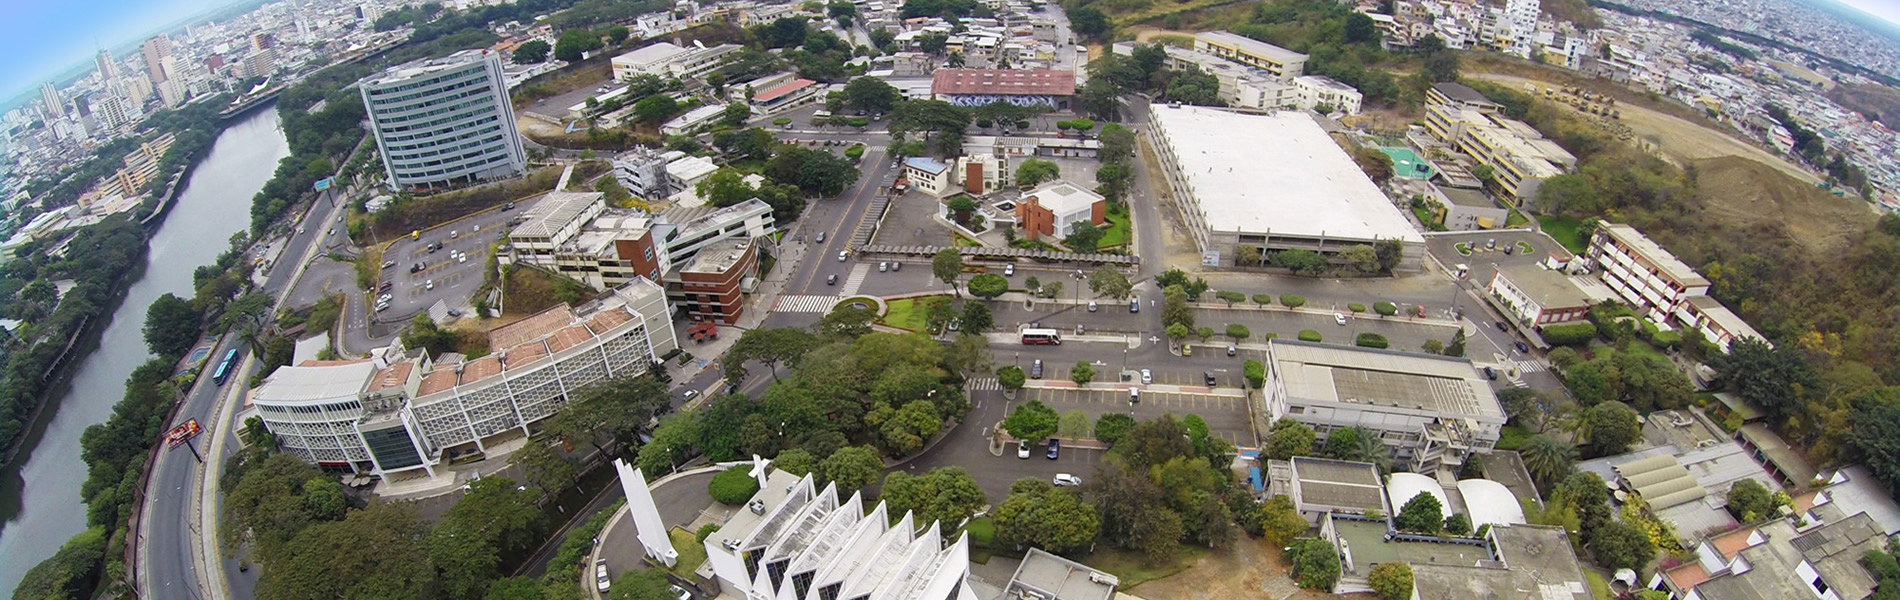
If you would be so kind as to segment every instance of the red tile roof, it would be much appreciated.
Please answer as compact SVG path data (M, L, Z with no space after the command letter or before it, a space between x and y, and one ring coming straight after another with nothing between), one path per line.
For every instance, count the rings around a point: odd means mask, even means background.
M1070 96L1075 93L1075 76L1073 71L1041 69L941 69L935 72L932 90L933 94L966 95L1037 95Z
M1684 565L1666 572L1665 575L1677 591L1687 591L1712 577L1697 562L1692 561Z
M511 370L520 369L539 360L547 358L550 354L543 343L529 343L509 349L507 354L506 367Z
M553 307L513 323L497 328L489 332L490 348L498 351L515 346L543 337L560 328L570 325L577 317L565 304L558 304Z
M1710 541L1725 560L1732 561L1744 549L1750 547L1749 538L1756 529L1752 527L1739 529L1713 538Z
M557 353L585 342L594 336L586 327L576 325L557 332L547 340L547 350L552 353Z
M421 382L417 394L419 396L427 396L453 388L457 382L457 373L452 369L438 369L425 376Z
M407 380L415 366L414 363L405 361L393 364L381 371L372 381L367 391L372 392L403 385Z
M595 335L599 335L609 330L633 319L632 314L623 309L600 311L588 319L585 323Z
M494 356L487 356L482 358L466 363L462 370L461 384L467 385L501 373L502 367L500 360Z
M770 102L816 83L812 79L798 79L791 82L760 92L756 92L752 100L756 103Z

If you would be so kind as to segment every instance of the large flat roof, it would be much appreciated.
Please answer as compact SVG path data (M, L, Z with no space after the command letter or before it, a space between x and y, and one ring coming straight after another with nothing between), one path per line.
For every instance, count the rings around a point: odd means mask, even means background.
M253 403L290 404L309 404L357 400L357 394L365 388L377 371L376 365L368 360L349 362L332 362L310 361L301 365L280 367L269 376L253 397Z
M614 57L610 62L616 65L627 65L639 68L669 60L687 52L687 49L669 42L661 41Z
M511 231L512 236L532 236L549 237L577 219L586 211L591 204L602 201L604 194L599 192L576 192L552 191L547 194L528 211L524 222Z
M1163 142L1169 145L1209 227L1215 230L1351 240L1395 239L1423 244L1423 238L1392 203L1311 117L1298 112L1252 115L1194 106L1155 106L1151 116Z
M1044 69L941 69L936 71L933 78L932 93L956 95L981 94L1000 95L1035 95L1068 96L1075 94L1075 76L1073 71Z
M1009 583L1010 591L1025 591L1042 594L1055 600L1109 600L1116 596L1117 578L1087 566L1035 548L1031 547Z
M1304 54L1227 31L1208 31L1195 34L1197 41L1236 49L1249 54L1265 57L1281 63L1305 61L1308 57Z
M1505 418L1494 392L1468 359L1334 345L1272 340L1269 344L1269 356L1288 396L1299 400L1333 402L1427 411L1443 416Z
M1593 305L1600 299L1582 288L1570 277L1558 271L1547 269L1534 265L1500 265L1499 270L1512 285L1543 307L1550 308L1561 308Z
M1586 600L1592 597L1579 562L1562 528L1528 525L1513 525L1506 527L1493 527L1490 534L1496 550L1494 559L1475 561L1410 561L1413 568L1416 594L1421 598L1463 598L1477 600L1497 600L1531 598L1545 600Z

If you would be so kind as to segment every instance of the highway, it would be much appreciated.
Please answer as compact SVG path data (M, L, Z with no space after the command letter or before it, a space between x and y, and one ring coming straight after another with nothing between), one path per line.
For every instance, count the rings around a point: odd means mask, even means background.
M162 450L156 462L138 534L141 542L136 576L147 598L251 598L257 573L240 569L238 559L218 557L228 589L217 581L201 582L197 568L202 553L199 518L202 514L200 476L205 467L194 460L189 449ZM257 368L256 359L246 353L241 366L222 387L203 376L191 390L168 428L195 418L206 431L192 443L206 460L222 462L240 447L235 434L242 425L229 418L227 426L219 429L218 396L241 388ZM317 250L313 245L337 218L342 207L335 199L348 196L348 191L333 190L320 197L298 222L282 253L266 280L264 291L281 300L290 284ZM210 356L220 356L229 348L243 348L236 335L225 335ZM219 515L215 481L203 487L213 491L202 500L211 502L210 515ZM233 401L224 406L227 415L236 413L241 402ZM213 456L212 447L223 449ZM219 445L216 436L226 436Z

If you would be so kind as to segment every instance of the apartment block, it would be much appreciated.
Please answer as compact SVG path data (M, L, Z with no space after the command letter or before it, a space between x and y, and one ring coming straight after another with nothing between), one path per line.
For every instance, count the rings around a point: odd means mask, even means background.
M1194 50L1211 54L1232 61L1260 69L1281 80L1290 80L1303 74L1306 55L1227 31L1198 32L1195 36Z
M1438 99L1427 105L1426 131L1469 156L1480 166L1489 167L1493 174L1489 188L1508 204L1519 205L1536 197L1543 181L1574 168L1577 158L1554 142L1544 138L1535 128L1487 109L1484 104L1439 94L1435 86L1431 95Z
M1586 254L1604 282L1624 300L1653 321L1661 323L1671 316L1684 317L1684 321L1693 321L1685 307L1691 297L1707 295L1711 284L1708 280L1636 229L1627 225L1602 222L1594 233Z

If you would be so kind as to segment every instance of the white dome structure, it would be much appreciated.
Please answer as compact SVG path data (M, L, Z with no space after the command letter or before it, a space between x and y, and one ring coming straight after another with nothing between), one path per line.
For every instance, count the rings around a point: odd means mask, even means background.
M1527 523L1520 503L1507 487L1498 482L1486 479L1467 479L1456 482L1467 510L1467 515L1474 530L1481 525L1488 524L1495 526L1521 524Z
M1399 472L1390 474L1386 483L1388 500L1395 516L1406 504L1420 493L1429 493L1437 499L1445 514L1449 515L1452 511L1448 498L1441 485L1432 478L1421 474L1405 472Z

